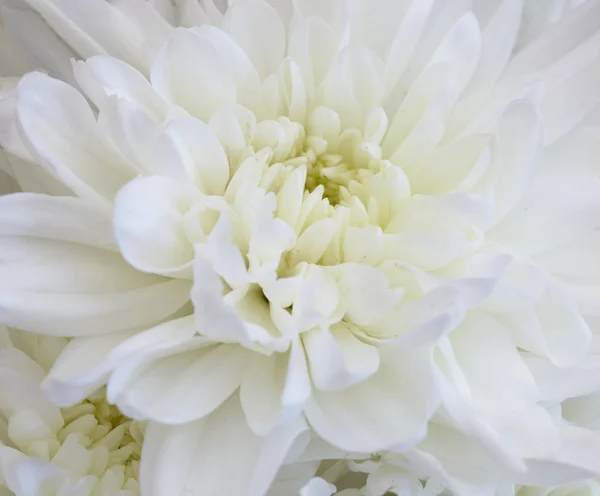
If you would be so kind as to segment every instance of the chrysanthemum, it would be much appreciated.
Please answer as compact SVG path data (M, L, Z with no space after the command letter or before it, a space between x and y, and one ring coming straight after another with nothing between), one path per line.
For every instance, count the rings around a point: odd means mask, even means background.
M59 409L46 398L40 388L40 383L47 372L42 366L50 366L63 345L58 338L29 338L13 332L0 328L0 383L2 387L0 398L2 412L0 420L0 492L7 489L17 496L43 495L48 496L139 496L138 472L144 425L124 417L115 407L107 404L103 391L98 391L80 403L69 408Z
M237 1L224 12L207 2L27 0L27 7L11 0L4 21L58 80L36 71L3 85L0 103L0 144L12 154L10 168L25 193L0 198L1 323L42 334L72 337L43 385L59 406L72 406L106 383L108 400L131 418L149 420L140 480L145 494L264 494L281 463L308 443L307 423L324 441L345 452L397 451L421 471L463 491L481 491L502 481L543 486L600 474L600 447L593 436L558 424L541 403L590 393L600 388L597 348L591 332L598 314L598 176L595 164L597 121L582 122L600 98L600 1L574 2L560 12L520 0L477 2L417 0ZM483 467L450 456L454 448L473 446ZM64 64L70 51L80 60Z

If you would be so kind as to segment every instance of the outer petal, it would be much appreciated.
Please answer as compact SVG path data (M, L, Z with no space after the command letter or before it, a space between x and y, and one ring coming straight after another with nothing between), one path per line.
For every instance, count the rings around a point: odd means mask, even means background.
M228 158L221 144L209 126L198 120L190 117L181 117L170 121L166 129L184 149L189 152L195 166L193 171L197 185L206 195L222 195L230 178L230 172Z
M153 324L169 316L182 307L189 299L190 283L173 280L152 285L129 291L106 294L92 294L42 293L27 291L4 290L0 292L0 313L3 323L9 326L49 335L68 336L81 336L122 331Z
M136 103L150 115L158 119L164 116L167 110L166 102L156 93L145 76L132 67L118 59L111 57L101 55L88 58L86 61L78 61L73 64L73 71L78 83L90 99L94 102L97 107L101 107L107 97L114 95L121 97Z
M83 400L101 386L105 382L113 364L107 361L107 357L113 349L132 335L132 331L128 332L72 339L63 350L54 364L42 386L45 392L54 403L62 407L72 406Z
M220 106L235 103L236 97L236 86L230 71L211 44L204 40L197 34L190 30L176 29L171 35L158 54L153 64L151 75L152 86L167 101L179 105L195 116L207 122L213 110Z
M534 105L530 102L525 100L513 103L506 110L499 125L499 143L501 155L501 166L499 175L494 184L495 196L495 223L499 222L523 197L533 178L535 164L541 150L542 138L541 120Z
M361 382L376 373L380 364L379 351L374 346L364 343L357 338L347 324L339 323L328 329L315 329L302 335L302 340L308 357L308 361L310 365L311 377L316 387L323 391L344 389L354 384Z
M106 205L120 187L133 177L133 170L126 166L108 146L98 129L96 121L91 109L81 94L67 84L38 73L30 73L20 83L17 110L17 125L20 135L29 150L37 159L42 166L82 198L93 200Z
M382 62L375 54L366 48L358 45L353 47L348 47L339 54L330 71L324 80L320 88L320 102L338 113L342 122L345 127L355 127L362 129L370 112L381 104L385 89L385 70Z
M112 96L107 98L100 110L99 119L99 124L106 136L120 153L124 157L138 170L146 175L157 174L173 178L185 183L189 182L193 176L192 171L193 167L191 157L165 131L162 125L156 122L134 103L122 98Z
M335 446L350 451L369 452L392 448L405 448L418 442L426 433L428 421L438 405L438 391L429 351L409 350L393 347L381 350L381 363L379 371L367 380L343 390L322 392L315 391L305 410L308 420L320 436Z
M249 355L245 349L238 345L219 344L211 345L202 340L196 343L191 340L187 350L140 364L139 369L130 371L130 377L126 384L121 385L122 393L114 399L122 411L133 418L148 419L165 424L184 424L206 416L219 407L240 385Z
M255 434L262 435L269 433L275 426L288 421L301 411L311 392L311 387L304 350L300 341L294 340L288 353L276 353L270 356L254 353L243 376L240 391L241 404L250 427Z
M560 429L562 443L559 452L553 457L546 459L528 460L528 472L517 478L519 483L538 486L545 485L559 485L577 481L596 476L600 471L600 433L569 426L565 426Z
M28 236L65 241L112 250L117 250L112 230L111 219L105 210L92 203L77 198L49 196L26 193L0 196L0 235L19 236Z
M246 52L263 80L268 76L276 72L279 65L283 58L285 49L285 29L283 23L275 9L262 0L243 0L235 3L227 12L223 27L230 35Z
M166 494L174 496L238 496L242 494L249 496L263 496L274 478L290 446L306 429L306 423L300 419L275 429L267 436L260 438L253 434L248 428L237 398L233 397L212 415L202 420L179 426L166 426L150 422L144 442L140 475L141 491L148 496L162 496ZM230 472L235 466L235 476Z
M498 434L502 444L514 457L545 456L558 448L558 435L549 415L538 404L538 393L534 380L505 329L486 314L471 311L468 317L449 337L453 348L455 357L469 391L466 395L463 389L465 384L455 374L456 387L465 406L475 408L471 413L464 412L475 421L480 419L488 423ZM447 406L452 415L458 414L452 405ZM452 369L452 364L442 365L445 370Z

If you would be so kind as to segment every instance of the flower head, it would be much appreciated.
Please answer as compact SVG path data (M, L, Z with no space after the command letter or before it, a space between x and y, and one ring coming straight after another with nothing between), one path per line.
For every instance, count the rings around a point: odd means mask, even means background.
M525 484L564 483L600 472L598 462L582 462L573 454L588 450L593 441L561 426L541 403L596 391L598 370L591 328L597 311L595 258L598 182L588 154L572 165L573 150L597 147L597 128L582 120L599 100L597 47L600 3L590 0L553 19L518 0L506 0L471 10L460 2L405 1L347 2L239 0L220 10L211 1L150 4L142 1L77 3L27 1L32 10L8 9L7 20L23 17L45 27L39 32L82 60L49 68L62 80L32 71L0 93L0 143L10 154L10 170L25 193L0 197L0 258L7 261L0 299L0 319L5 324L37 333L71 337L42 386L58 405L71 408L105 384L107 399L131 419L150 420L142 465L142 491L161 496L218 480L220 494L264 494L281 463L307 446L310 428L326 443L344 451L401 453L417 471L464 492L494 486L499 478ZM484 470L472 470L466 459L457 466L440 447L455 444L479 453ZM233 446L244 475L233 481L220 469ZM563 388L546 387L551 377L559 377ZM190 470L189 458L202 461L202 469ZM94 19L116 26L109 34ZM577 390L567 382L578 373Z
M144 425L126 418L114 407L107 404L104 393L100 390L73 407L60 409L47 400L40 389L40 383L46 372L37 362L17 347L5 345L0 352L0 370L2 385L3 442L0 448L0 487L5 487L17 496L23 496L31 494L89 496L113 495L134 496L139 494L138 472ZM25 337L31 346L23 347L43 363L52 363L54 350L65 345L58 340L42 339L33 343ZM11 330L13 344L23 345L23 337ZM10 337L3 328L4 337Z

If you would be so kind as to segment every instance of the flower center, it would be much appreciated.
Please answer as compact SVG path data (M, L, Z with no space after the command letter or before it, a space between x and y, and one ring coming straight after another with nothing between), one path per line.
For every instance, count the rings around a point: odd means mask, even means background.
M263 121L258 124L252 144L256 150L267 147L273 150L270 167L281 167L282 172L303 166L307 168L305 189L309 194L321 186L323 192L322 197L327 199L331 205L347 205L358 186L383 169L385 163L381 159L381 150L378 143L367 140L359 129L350 129L340 132L339 118L329 109L322 107L316 109L305 124L291 121L284 116L275 121Z

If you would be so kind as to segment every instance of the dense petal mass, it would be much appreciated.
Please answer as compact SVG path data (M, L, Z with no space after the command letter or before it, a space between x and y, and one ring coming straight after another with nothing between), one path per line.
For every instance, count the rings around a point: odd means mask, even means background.
M143 494L327 496L438 495L447 489L459 496L538 496L530 486L558 486L600 475L596 395L600 392L599 175L600 2L596 1L463 0L176 0L9 0L3 3L0 43L22 39L35 64L22 63L0 46L0 71L20 77L0 79L0 178L4 195L0 199L0 324L61 340L45 370L22 384L27 391L41 387L54 403L70 410L100 394L137 422L149 421L139 480ZM54 487L63 475L9 447L0 456L15 476L6 480L12 491L25 495L26 471L38 471L41 483ZM82 496L108 496L70 479ZM15 353L10 366L32 371ZM55 411L40 398L34 405Z

